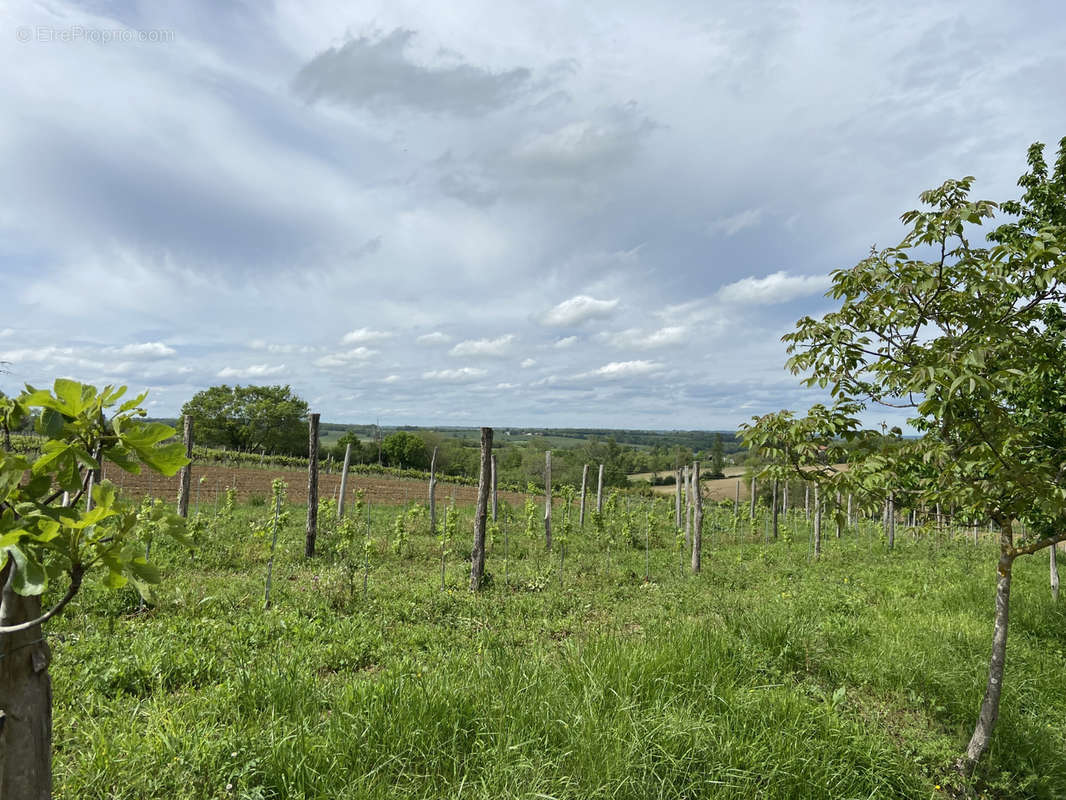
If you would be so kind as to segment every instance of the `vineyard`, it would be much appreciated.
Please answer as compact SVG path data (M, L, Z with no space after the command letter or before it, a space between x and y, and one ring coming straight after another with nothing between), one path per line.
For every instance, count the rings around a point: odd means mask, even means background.
M351 504L341 524L333 500L321 501L318 556L303 558L303 506L287 501L282 507L271 610L261 610L274 516L269 503L200 504L194 549L162 541L153 552L165 575L153 606L144 611L136 594L89 585L49 636L55 653L57 797L139 798L442 797L940 797L953 785L947 765L979 695L987 656L985 566L994 544L987 532L901 524L891 552L879 518L858 518L830 540L814 570L811 519L800 506L781 515L775 541L770 508L714 504L705 511L703 572L692 576L672 497L649 501L615 492L579 527L575 505L556 525L554 552L543 549L542 496L502 498L488 544L488 586L480 596L467 591L473 506L444 490L437 513L449 508L453 539L429 530L423 482L406 481L407 505ZM1064 609L1051 603L1035 563L1020 570L1013 669L1032 676L1011 690L1013 714L992 754L986 796L1053 798L1066 789L1060 656L1066 648ZM241 470L235 483L255 480L259 470Z

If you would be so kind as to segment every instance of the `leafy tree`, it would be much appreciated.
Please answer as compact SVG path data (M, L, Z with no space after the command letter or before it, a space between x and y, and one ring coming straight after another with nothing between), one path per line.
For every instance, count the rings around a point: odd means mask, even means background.
M1066 540L1066 496L1061 489L1066 469L1066 402L1062 393L1066 361L1066 322L1061 305L1066 301L1066 266L1062 254L1066 241L1066 138L1062 139L1054 168L1049 170L1040 143L1029 148L1029 170L1019 181L1023 196L1002 206L1015 218L988 233L989 248L972 243L973 229L995 214L996 203L968 199L973 177L950 181L921 195L924 208L901 216L910 230L898 245L874 252L851 269L834 271L829 294L841 307L819 319L804 317L786 337L793 372L807 374L806 384L829 388L838 402L824 414L823 428L873 447L872 432L861 432L855 415L873 404L906 409L920 438L902 440L892 452L867 452L864 461L885 480L909 485L910 503L954 503L967 514L995 521L999 529L993 640L987 685L974 732L956 767L965 775L971 774L987 748L998 717L1005 665L1012 567L1016 559Z
M308 404L292 392L289 386L237 386L220 385L201 391L182 407L182 415L192 415L199 442L207 446L220 446L243 451L255 451L264 450L292 455L306 453Z
M429 457L425 441L417 435L406 431L397 431L385 437L382 443L382 452L387 464L395 467L419 469L429 469Z
M719 478L724 477L724 449L722 439L720 433L715 432L711 450L711 455L710 474L706 477L713 478Z
M0 707L3 711L3 746L0 750L0 797L37 798L51 796L51 688L47 668L51 656L40 626L61 611L77 595L87 574L98 573L104 586L115 589L131 584L146 598L160 574L145 558L144 532L164 533L186 542L180 519L159 505L144 509L139 520L137 506L123 503L110 480L96 481L96 472L105 461L137 474L142 466L171 476L187 463L182 442L165 443L176 432L165 424L141 422L143 394L118 406L126 387L98 389L60 378L52 391L30 388L4 405L5 424L14 426L38 410L34 427L45 439L40 457L33 461L6 450L0 450L0 579L3 588L0 603ZM47 612L42 612L42 595L52 583L66 583L67 589Z
M338 438L331 451L335 459L339 462L343 460L347 446L351 444L350 463L355 464L368 463L372 456L376 461L376 450L372 453L370 448L364 445L354 431L347 431Z

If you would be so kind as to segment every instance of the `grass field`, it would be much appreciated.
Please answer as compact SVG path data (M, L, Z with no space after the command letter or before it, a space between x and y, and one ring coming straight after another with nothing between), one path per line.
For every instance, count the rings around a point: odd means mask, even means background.
M395 508L373 508L369 573L364 595L362 528L349 547L337 531L322 530L316 559L303 559L303 509L294 505L280 535L272 610L262 611L269 536L253 534L270 516L266 505L239 505L231 515L211 519L194 554L162 544L153 553L166 575L154 608L139 614L134 594L90 585L49 629L54 655L56 797L69 798L826 798L953 797L949 762L966 743L983 689L990 646L994 559L987 545L903 533L890 553L871 524L827 542L822 560L812 563L802 521L787 520L782 541L766 543L764 523L734 529L731 514L711 509L706 522L704 572L696 577L680 569L669 505L661 500L652 512L633 504L626 524L623 499L613 520L614 543L596 540L590 526L571 535L563 565L513 519L494 538L487 561L491 583L480 596L468 592L471 508L461 508L461 534L447 560L443 591L439 545L417 520L404 553L393 552ZM1046 560L1017 563L1003 713L977 788L984 797L1049 798L1066 796L1065 606L1049 600Z

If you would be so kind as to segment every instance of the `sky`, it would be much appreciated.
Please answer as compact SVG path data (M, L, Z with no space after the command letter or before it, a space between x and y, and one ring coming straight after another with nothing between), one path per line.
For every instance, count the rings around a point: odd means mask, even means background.
M830 312L829 274L902 237L899 214L917 206L919 193L955 176L976 175L976 198L1015 198L1028 144L1066 137L1066 7L1057 2L598 2L225 2L202 0L0 2L0 162L6 190L0 197L0 362L0 390L10 393L60 377L150 390L147 406L153 416L174 416L195 392L217 384L288 384L329 422L423 425L731 429L755 415L823 400L786 370L783 336L801 316ZM869 423L903 419L875 409Z

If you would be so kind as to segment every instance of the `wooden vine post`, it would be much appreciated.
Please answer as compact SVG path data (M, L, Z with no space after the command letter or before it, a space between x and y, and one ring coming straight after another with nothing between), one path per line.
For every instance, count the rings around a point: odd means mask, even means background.
M886 531L887 541L889 550L894 549L895 533L895 511L894 492L890 491L886 501L886 520L887 518Z
M701 570L702 544L702 530L703 518L702 495L700 487L699 470L699 461L695 461L692 467L692 485L694 489L693 502L694 513L693 520L691 566L692 572L698 574Z
M779 480L775 478L772 485L772 534L775 541L779 538L779 507L778 503L779 495Z
M552 547L551 514L552 510L551 460L551 450L545 451L545 500L544 523L546 549L550 551Z
M485 544L491 476L491 456L493 437L493 429L489 427L481 427L481 453L477 503L474 522L474 539L471 560L471 578L470 587L471 591L480 591L483 583L485 559Z
M346 446L340 483L337 512L337 516L338 520L342 519L344 514L344 508L346 499L347 481L350 466L351 450L351 443L349 442Z
M429 484L428 485L428 495L430 519L430 530L435 535L437 529L436 522L435 490L436 486L435 467L438 450L435 446L431 456Z
M1059 597L1059 577L1057 567L1057 545L1053 545L1049 548L1050 552L1050 585L1053 601L1057 602Z
M814 555L816 559L820 556L822 539L821 534L822 511L819 488L818 484L815 484L813 493L814 515L813 535L814 543Z
M676 468L675 479L675 528L679 531L682 527L682 489L683 471L680 466Z
M186 450L186 457L190 459L189 463L182 467L179 474L178 515L184 518L188 518L188 512L191 484L191 461L193 446L193 423L191 415L185 415L183 423L183 438Z
M494 452L491 456L491 514L493 522L498 521L498 481L497 458Z
M309 415L308 479L307 518L305 544L305 558L312 558L315 554L315 543L317 532L318 491L319 422L320 416L317 412Z
M603 496L604 473L604 464L599 465L598 483L597 492L596 509L598 513L602 513L603 507L603 501L602 494Z
M581 489L580 494L579 521L579 527L583 528L585 519L587 483L589 468L589 464L583 464Z

